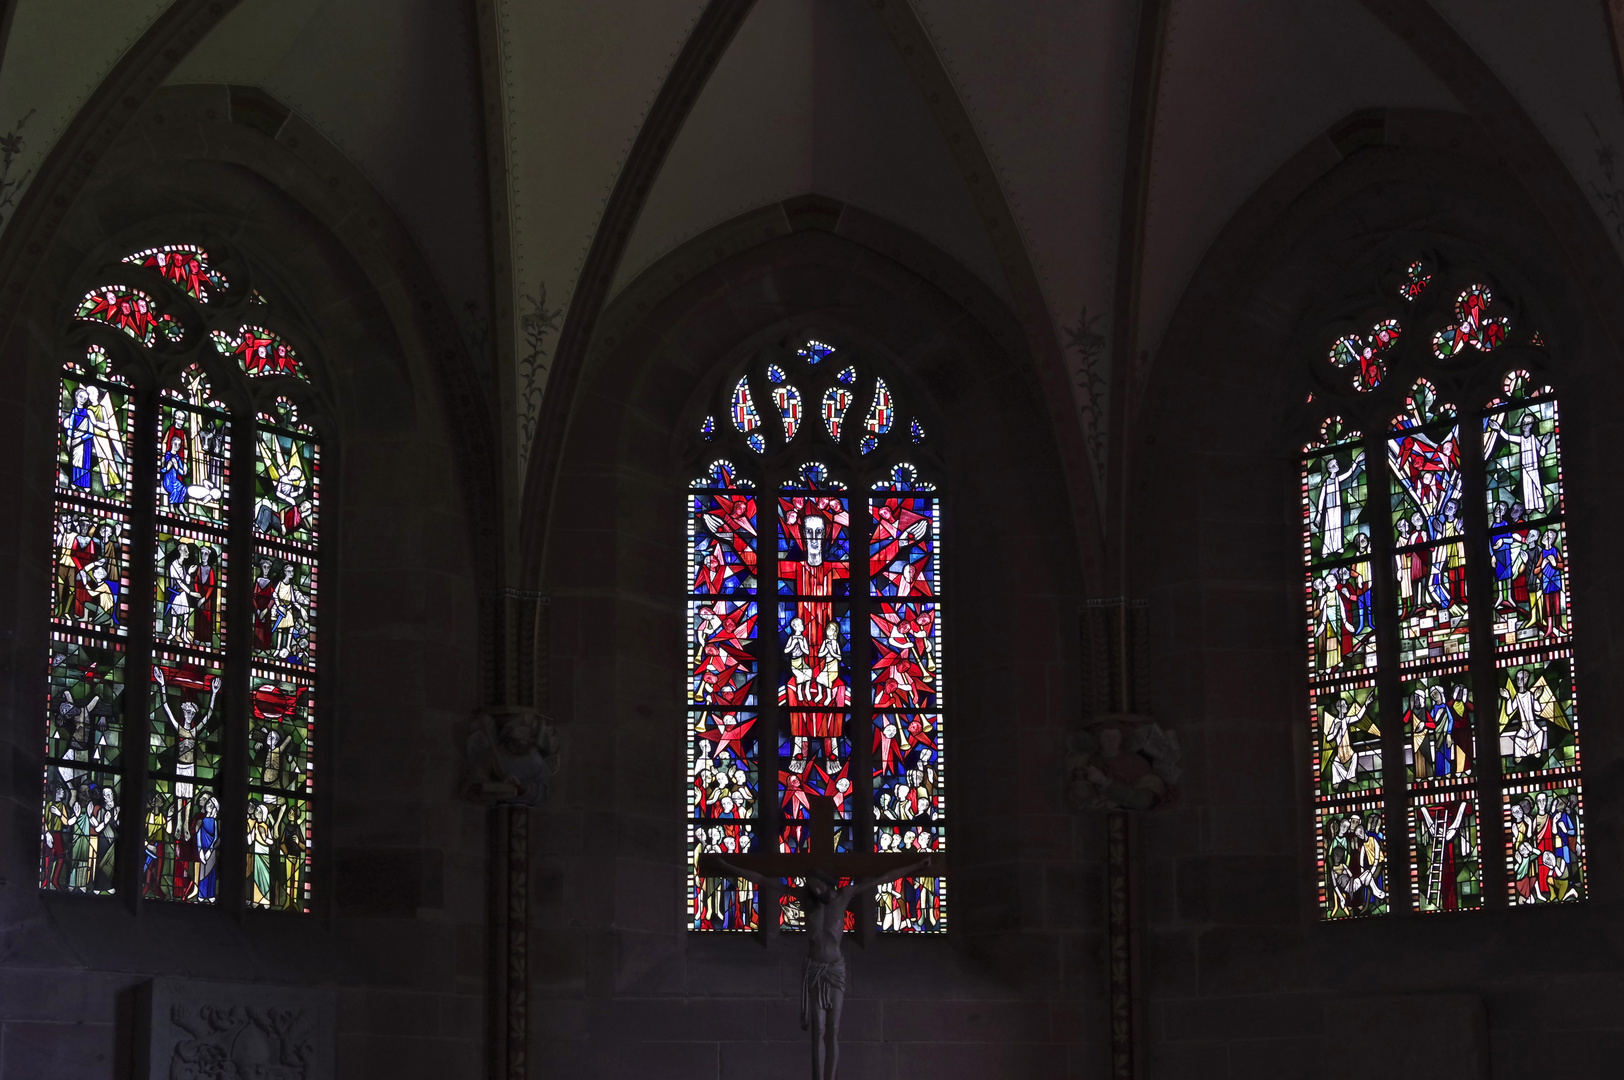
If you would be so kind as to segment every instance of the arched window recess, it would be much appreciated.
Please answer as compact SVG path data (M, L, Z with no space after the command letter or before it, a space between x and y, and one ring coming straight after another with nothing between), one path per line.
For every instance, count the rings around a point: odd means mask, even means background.
M1585 895L1579 737L1573 662L1574 630L1555 362L1541 327L1491 273L1438 256L1413 255L1398 262L1375 295L1351 305L1352 316L1328 324L1310 349L1301 484L1312 787L1321 913L1327 919L1578 901Z
M45 891L308 911L314 841L323 396L311 382L311 353L299 332L258 287L250 267L221 244L168 241L130 246L96 270L66 306L57 424L40 886Z
M696 420L683 474L686 533L686 720L689 854L811 850L810 796L835 799L834 850L904 853L946 850L944 683L940 470L931 440L937 425L919 413L920 399L888 365L828 335L810 333L762 349L717 388L710 408ZM690 874L684 918L691 930L755 930L763 919L794 929L803 917L790 896L758 896L752 884ZM882 932L940 933L947 927L946 879L921 877L880 887L873 910L848 913L848 926L861 917Z

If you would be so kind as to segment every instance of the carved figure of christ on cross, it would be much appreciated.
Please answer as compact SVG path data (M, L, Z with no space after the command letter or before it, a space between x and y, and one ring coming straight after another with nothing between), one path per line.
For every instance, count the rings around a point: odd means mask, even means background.
M807 798L810 806L811 851L807 852L740 855L727 860L716 854L701 854L697 870L702 877L742 877L763 889L780 888L784 879L803 877L807 885L792 889L804 912L808 946L801 991L802 1027L811 1031L812 1080L836 1080L839 1056L838 1030L846 983L846 968L840 946L848 904L858 892L924 871L927 877L941 873L933 855L918 857L902 854L836 854L833 843L834 797L813 794ZM845 887L837 884L841 877L852 878Z

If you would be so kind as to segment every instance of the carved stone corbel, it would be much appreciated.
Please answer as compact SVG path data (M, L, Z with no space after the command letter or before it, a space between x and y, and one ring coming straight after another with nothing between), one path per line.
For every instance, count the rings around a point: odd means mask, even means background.
M467 769L463 793L468 800L485 805L541 806L548 798L551 779L559 772L562 740L548 718L529 705L502 705L483 708L474 715L467 743Z
M1107 713L1068 737L1066 762L1068 803L1075 809L1148 811L1174 802L1178 798L1182 751L1175 731L1166 730L1148 715L1127 713Z

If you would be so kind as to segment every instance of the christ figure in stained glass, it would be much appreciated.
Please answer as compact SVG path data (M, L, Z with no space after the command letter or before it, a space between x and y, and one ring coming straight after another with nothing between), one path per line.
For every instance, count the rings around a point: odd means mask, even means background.
M809 740L822 740L819 749L832 759L837 756L834 743L843 735L843 709L850 706L850 686L842 674L847 644L833 598L848 578L849 567L845 557L832 557L835 535L849 525L843 499L796 498L781 500L782 533L801 548L801 559L781 558L779 565L780 590L796 596L783 647L791 679L780 689L781 703L793 709L811 708L819 711L789 713L796 756L805 758Z
M1343 789L1353 785L1359 770L1359 757L1353 745L1355 730L1365 723L1369 700L1355 703L1350 710L1348 697L1339 696L1332 711L1327 712L1324 720L1326 745L1333 748L1329 764L1333 789ZM1367 728L1369 736L1379 736L1379 731L1372 721Z
M191 618L197 593L191 588L191 576L189 563L190 545L183 542L176 546L174 556L166 569L166 586L164 611L167 618L166 634L177 642L191 643L193 624Z
M196 775L198 746L202 730L210 723L221 684L220 676L211 678L208 704L199 715L198 704L185 700L181 705L181 719L177 720L170 706L167 694L166 677L161 666L153 665L153 678L164 715L179 737L174 768L177 779L173 791L178 804L177 811L182 816L189 807L193 794L192 780Z
M1330 558L1340 554L1344 545L1344 489L1363 467L1363 454L1357 454L1352 457L1346 471L1340 471L1335 457L1328 457L1325 463L1326 470L1315 513L1322 540L1321 558Z
M1527 668L1516 671L1512 687L1501 687L1500 694L1504 701L1505 733L1509 738L1509 762L1516 763L1534 759L1542 765L1549 741L1549 723L1556 710L1555 700L1542 680L1538 686L1531 688L1532 673Z
M118 416L107 392L93 385L82 384L74 388L72 406L63 416L64 446L69 460L71 485L87 493L93 490L93 477L100 473L101 494L116 497L123 484L122 468L125 464Z
M1533 411L1523 413L1516 432L1507 431L1498 419L1491 417L1484 420L1485 428L1493 433L1485 445L1485 456L1491 454L1494 448L1494 437L1498 436L1515 448L1518 459L1517 468L1520 484L1521 500L1528 513L1534 516L1543 516L1546 510L1545 488L1541 475L1541 463L1555 437L1554 433L1538 434L1536 428L1536 418Z

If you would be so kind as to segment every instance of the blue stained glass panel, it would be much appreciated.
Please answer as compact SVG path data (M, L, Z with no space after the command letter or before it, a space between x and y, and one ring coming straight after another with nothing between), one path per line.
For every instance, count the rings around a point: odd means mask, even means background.
M689 749L689 787L688 800L690 816L697 820L726 820L749 819L755 817L758 786L757 762L758 758L757 714L749 712L696 712L690 713L692 732Z
M879 708L918 710L934 710L942 707L942 695L938 678L941 662L941 628L937 603L875 602L870 609L870 633L873 656L872 685L872 704Z
M934 496L910 495L870 499L869 575L871 595L903 598L933 596L938 590L936 557L937 549L937 500Z
M757 587L757 507L755 494L743 491L694 492L688 498L688 590L698 595L753 594Z
M689 650L689 703L727 711L754 705L756 701L756 660L751 650L754 644L757 606L754 601L716 599L688 602Z

